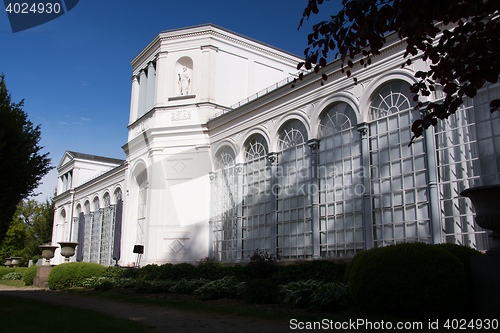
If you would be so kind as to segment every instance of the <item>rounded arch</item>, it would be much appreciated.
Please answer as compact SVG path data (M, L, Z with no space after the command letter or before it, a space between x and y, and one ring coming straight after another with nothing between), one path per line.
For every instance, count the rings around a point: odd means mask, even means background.
M245 141L244 146L243 144L244 150L244 157L245 161L249 161L266 156L269 152L269 144L267 139L262 134L257 132L249 136Z
M314 109L311 114L311 138L319 138L319 133L320 123L324 115L332 105L337 104L344 103L350 106L354 112L356 118L355 120L356 124L362 121L359 109L359 106L355 100L349 95L344 93L340 93L329 97L322 100Z
M59 214L61 219L61 222L66 223L66 218L67 214L66 213L66 209L63 207L62 207Z
M361 118L363 122L368 122L371 120L370 115L370 107L376 93L386 85L392 81L403 81L411 85L417 82L415 78L412 74L410 70L406 69L400 69L386 74L379 77L368 84L363 95L360 100L359 109L362 110Z
M241 151L244 155L245 145L250 137L256 134L262 135L266 140L268 144L269 145L271 141L271 137L269 132L266 127L265 128L263 125L259 125L247 130L242 134L244 135L238 136L236 143L237 147L242 147ZM242 161L241 161L237 158L238 162L242 162L244 158L244 156L243 157Z
M236 164L236 156L234 151L232 147L228 145L223 145L217 150L215 155L214 158L214 170L218 170L233 166Z
M103 208L109 207L111 204L111 198L110 194L108 190L106 190L103 196L103 200L102 198L103 204Z
M113 203L116 204L121 200L123 200L123 192L121 186L116 186L113 192Z
M82 211L82 206L80 202L78 202L75 207L74 215L75 217L79 217L79 216Z
M317 138L325 137L325 136L340 132L354 127L357 125L357 116L354 110L351 105L344 102L337 102L330 105L324 109L319 118L319 122L317 130Z
M295 118L289 119L280 126L277 132L276 151L281 151L286 149L292 147L302 144L308 141L309 137L309 132L308 127L304 122L299 119Z
M306 115L302 113L294 111L295 112L290 112L282 117L277 121L276 125L273 130L271 139L270 144L270 151L274 152L279 151L279 136L284 126L291 121L296 120L300 121L306 130L307 136L309 138L311 137L310 124L308 119Z
M241 152L238 145L232 140L228 139L226 139L213 145L213 148L212 153L213 151L212 160L212 170L217 170L216 163L216 157L218 152L224 147L230 147L232 150L234 154L235 158L235 163L237 163L241 162L240 154Z
M90 200L88 199L87 198L84 204L84 214L86 215L90 213L91 211Z
M92 211L97 211L101 208L101 204L100 199L98 195L95 195L92 201L91 208Z

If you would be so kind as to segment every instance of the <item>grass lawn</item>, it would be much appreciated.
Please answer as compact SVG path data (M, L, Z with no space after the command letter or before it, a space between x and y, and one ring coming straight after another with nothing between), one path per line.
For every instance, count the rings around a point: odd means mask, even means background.
M1 316L0 331L4 332L31 333L35 332L42 333L65 332L79 333L96 332L108 333L119 332L154 332L151 328L135 322L116 318L109 315L89 310L55 305L34 300L10 296L6 296L0 293L0 310Z
M0 280L0 284L17 287L23 287L25 286L25 282L20 280Z

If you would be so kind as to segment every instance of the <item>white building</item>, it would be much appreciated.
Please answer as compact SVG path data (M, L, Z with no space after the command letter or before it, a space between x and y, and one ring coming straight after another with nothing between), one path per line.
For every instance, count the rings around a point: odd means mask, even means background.
M420 116L408 88L415 80L414 73L427 65L416 56L411 66L401 68L405 45L394 35L380 55L367 68L357 65L350 71L359 80L357 85L341 71L338 60L321 71L329 76L322 86L319 75L311 74L292 86L299 57L213 25L203 25L159 33L132 61L133 71L128 143L122 147L126 155L125 161L67 152L60 164L53 242L72 240L82 243L77 259L110 265L114 256L120 265L133 265L138 257L133 251L135 245L144 245L143 263L194 262L206 256L225 262L245 261L256 248L280 253L285 260L349 257L364 249L402 242L420 241L434 243L448 242L468 245L482 250L487 248L487 235L474 223L472 207L468 200L459 196L460 191L474 185L500 183L500 113L489 113L489 102L500 96L500 84L484 88L453 117L426 133L409 147L412 121ZM431 100L441 98L439 92Z

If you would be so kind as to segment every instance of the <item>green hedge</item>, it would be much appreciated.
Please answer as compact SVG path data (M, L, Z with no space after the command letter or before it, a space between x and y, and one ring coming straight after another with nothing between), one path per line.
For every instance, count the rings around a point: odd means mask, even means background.
M38 267L42 267L33 265L27 269L24 273L22 279L25 283L26 286L33 285L33 281L36 276L36 272Z
M48 276L48 284L50 289L56 290L82 286L83 282L88 278L95 277L103 277L106 271L106 267L95 263L74 262L72 263L65 263L53 267Z
M15 267L10 267L0 266L0 278L4 275L15 272L18 273L24 273L27 269L27 267L19 267L13 268Z
M352 297L357 306L369 312L395 315L405 317L459 317L465 309L469 290L464 266L457 258L441 248L436 246L422 243L405 243L401 244L367 250L356 255L347 267L346 276Z

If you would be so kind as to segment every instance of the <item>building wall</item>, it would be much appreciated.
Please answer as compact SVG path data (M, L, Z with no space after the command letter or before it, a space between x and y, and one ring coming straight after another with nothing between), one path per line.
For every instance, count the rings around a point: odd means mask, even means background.
M338 61L321 70L329 79L321 85L320 75L310 74L292 86L284 81L294 69L299 59L284 52L214 26L209 25L159 33L132 61L133 70L129 136L125 145L126 163L70 191L58 194L54 241L78 237L67 228L76 208L121 188L124 201L120 265L137 265L139 257L132 251L135 245L145 246L140 265L171 262L194 262L206 256L225 262L245 261L256 248L279 254L288 260L350 257L365 249L403 242L454 243L468 245L482 250L487 248L487 235L474 223L471 204L459 195L460 191L474 185L500 182L500 133L496 129L499 116L488 112L489 101L500 96L500 85L491 85L481 90L476 98L467 101L459 112L409 145L412 121L420 117L408 88L416 81L414 74L428 65L415 57L412 65L400 68L405 46L396 36L388 37L389 44L367 69L357 64L351 71L358 80L357 85L341 71ZM95 240L87 250L86 260L97 261ZM184 71L190 81L182 89L179 79ZM86 211L86 227L93 217ZM428 101L441 99L439 92ZM87 229L87 246L92 236ZM70 169L60 168L61 176Z

